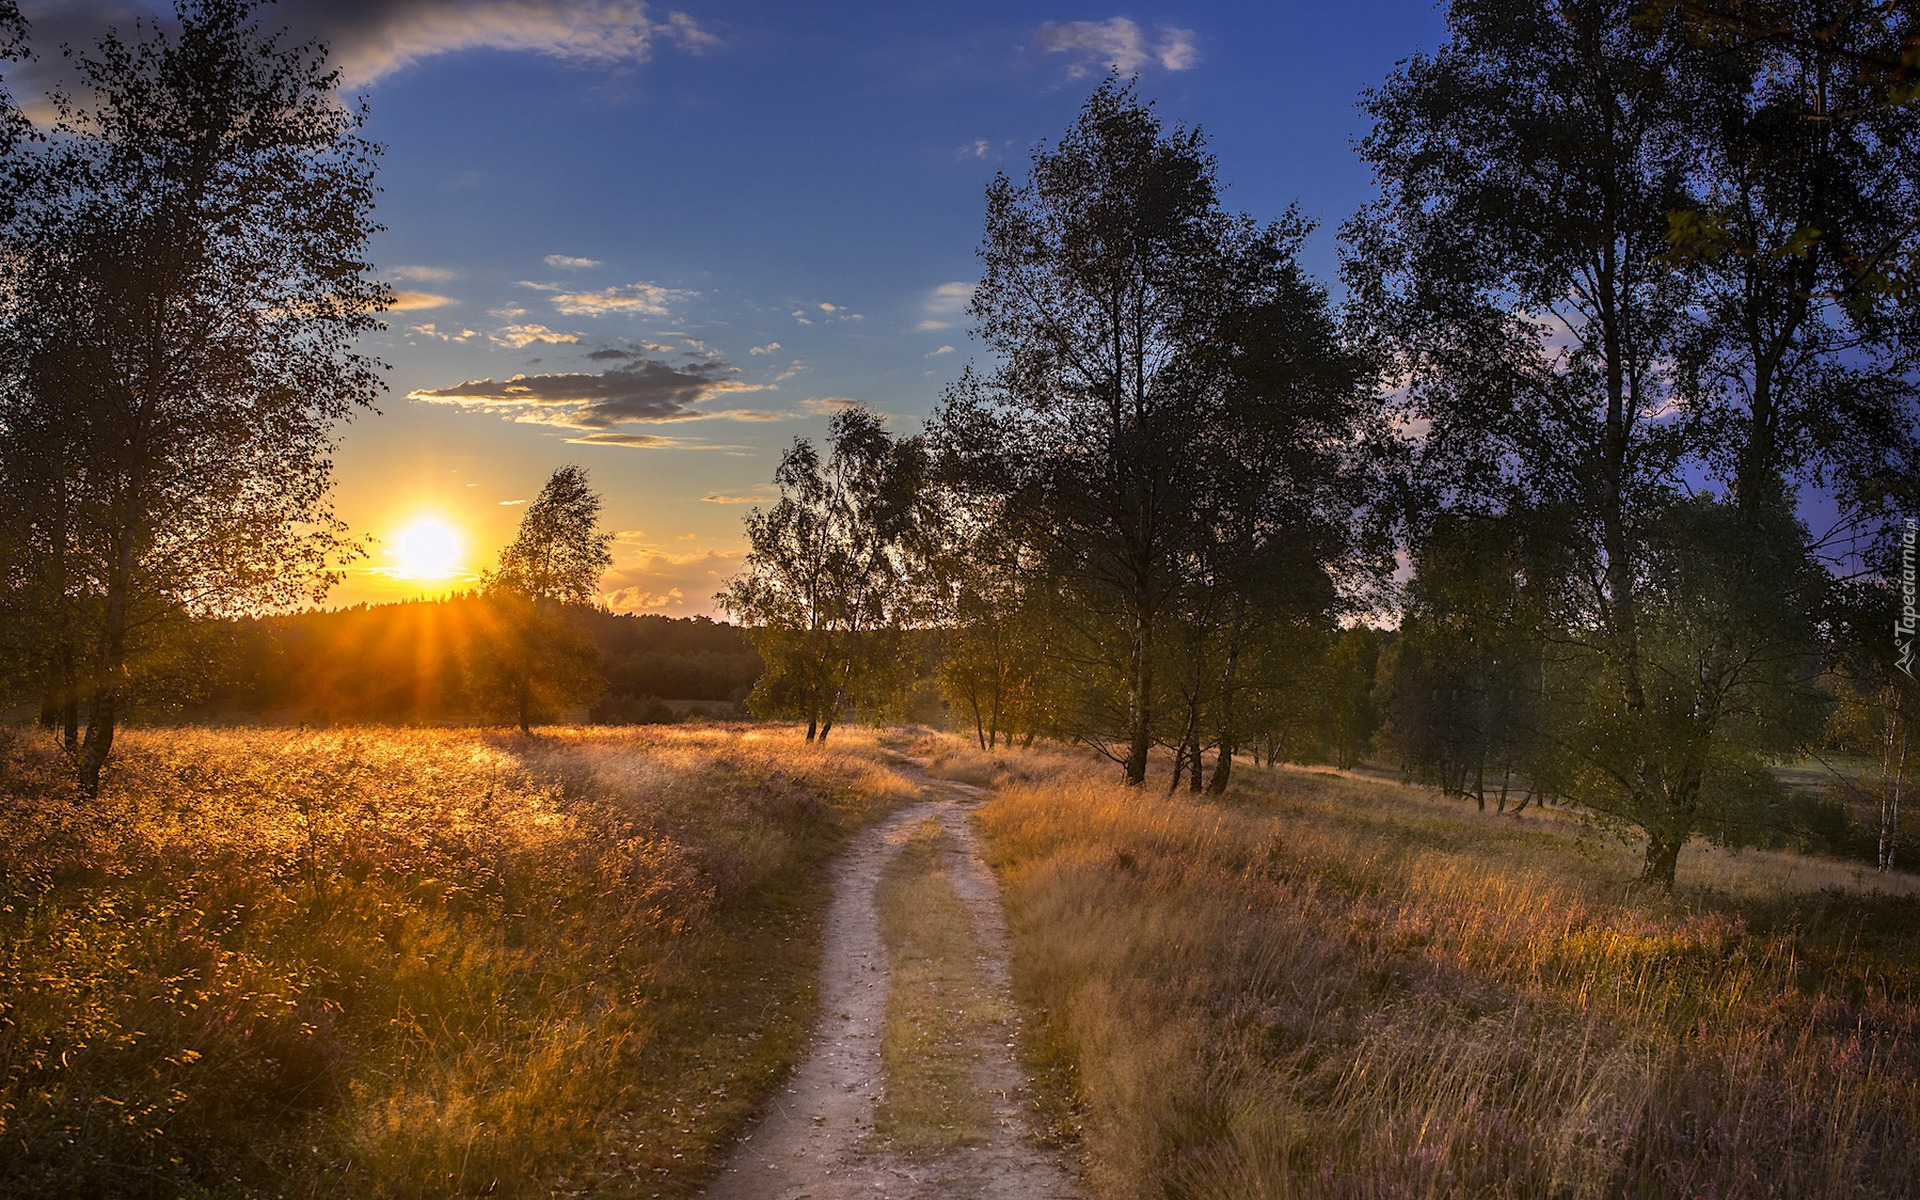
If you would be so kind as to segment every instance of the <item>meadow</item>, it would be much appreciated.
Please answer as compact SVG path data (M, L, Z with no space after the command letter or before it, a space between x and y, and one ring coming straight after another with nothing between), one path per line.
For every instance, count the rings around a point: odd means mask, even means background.
M958 757L951 771L1000 776L1001 791L979 814L1007 896L1018 997L1036 1011L1026 1052L1100 1197L1781 1197L1908 1197L1920 1192L1920 880L1789 853L1688 848L1671 898L1630 889L1637 852L1555 809L1500 816L1392 783L1310 769L1244 770L1227 798L1144 795L1114 785L1111 768Z
M849 831L910 796L872 737L854 731L829 750L803 750L791 730L547 730L531 740L477 731L130 731L99 800L80 801L43 743L0 731L0 1194L11 1196L678 1196L692 1194L806 1046L827 862Z
M1037 1133L1073 1150L1096 1197L1889 1197L1914 1195L1920 1179L1920 879L1787 852L1688 849L1672 897L1630 889L1638 854L1558 808L1501 815L1379 779L1310 768L1243 769L1223 799L1125 790L1110 765L1060 748L986 755L944 734L841 729L830 749L806 749L790 727L546 728L531 738L471 730L132 730L100 799L80 801L44 742L0 733L0 1194L27 1196L694 1196L806 1048L830 862L852 832L915 797L894 752L930 756L932 774L995 788L976 815L1008 906L1022 1054L1035 1080ZM880 912L902 984L889 1017L882 1133L915 1147L969 1143L980 1120L957 1100L966 1066L937 1045L942 1022L960 1021L976 947L937 863L945 843L926 829L880 880Z

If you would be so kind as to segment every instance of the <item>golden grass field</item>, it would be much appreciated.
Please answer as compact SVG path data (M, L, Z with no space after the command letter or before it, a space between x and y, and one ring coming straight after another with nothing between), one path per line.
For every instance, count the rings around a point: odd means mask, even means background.
M83 804L62 784L55 759L17 737L0 744L0 1196L674 1196L691 1194L805 1046L826 862L848 831L911 795L860 730L825 751L803 749L792 731L547 730L531 740L474 731L130 731L99 801Z
M1247 771L1221 801L1129 793L1103 768L1026 770L1009 755L1002 792L980 813L1007 895L1021 1000L1045 1014L1029 1052L1077 1126L1090 1180L1101 1197L1887 1197L1920 1195L1920 881L1787 854L1688 849L1672 899L1629 893L1636 853L1557 812L1495 817L1400 786L1308 770Z
M831 749L806 749L792 728L541 729L532 739L481 731L133 730L98 802L80 802L44 744L0 732L0 1196L692 1196L806 1047L828 863L849 833L916 795L887 764L895 747L932 757L931 773L998 789L977 814L1007 899L1024 1041L1047 1135L1075 1144L1097 1197L1890 1197L1920 1194L1920 880L1792 854L1687 850L1673 898L1628 891L1637 853L1554 809L1502 817L1390 783L1306 769L1242 770L1219 801L1119 788L1110 766L1062 749L989 755L925 731L837 730ZM942 967L974 956L930 831L882 879L881 907L904 988L891 1023L889 1125L932 1146L967 1140L978 1114L940 1112L957 1067L909 1035L937 1023L967 982Z

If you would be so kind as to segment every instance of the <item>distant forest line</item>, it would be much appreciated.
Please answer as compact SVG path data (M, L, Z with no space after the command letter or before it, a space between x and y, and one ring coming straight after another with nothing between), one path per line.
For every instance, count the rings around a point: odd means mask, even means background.
M192 623L160 656L134 664L144 702L131 714L138 724L204 720L316 725L369 723L472 724L503 715L497 694L474 672L477 647L493 625L489 605L479 594L447 598ZM583 711L539 713L544 718L584 716L598 723L668 722L688 712L717 716L743 714L741 703L763 670L759 655L742 629L706 618L614 613L579 606L567 614L568 624L591 650L595 684ZM665 699L698 703L667 707Z

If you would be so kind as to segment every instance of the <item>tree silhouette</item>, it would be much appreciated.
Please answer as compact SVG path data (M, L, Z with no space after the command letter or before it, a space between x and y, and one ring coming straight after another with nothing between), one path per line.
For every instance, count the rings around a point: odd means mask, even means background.
M327 500L334 424L378 397L381 365L352 349L390 297L365 264L377 148L358 135L366 113L338 102L323 46L288 46L258 25L246 0L178 3L176 34L141 22L131 42L112 32L74 58L78 97L59 97L52 136L21 148L0 270L0 466L10 483L10 541L26 550L7 583L55 637L44 683L56 700L85 699L86 731L77 766L83 789L95 790L131 693L131 667L163 641L166 629L188 613L230 613L319 595L342 543Z
M598 597L600 577L611 567L610 535L598 532L601 499L590 487L586 470L570 463L555 470L523 516L514 541L502 551L494 582L536 601L557 604L590 604Z
M582 468L569 464L555 470L524 514L515 538L501 553L497 569L485 578L480 591L490 613L476 648L476 667L483 680L479 693L504 701L522 733L530 733L533 717L593 698L603 683L594 669L599 657L587 637L568 620L568 610L597 603L600 578L611 565L610 536L597 531L601 503Z
M1759 49L1819 63L1830 78L1860 92L1861 104L1892 107L1920 99L1920 15L1905 0L1837 0L1812 5L1800 0L1647 0L1642 9L1643 20L1675 22L1688 39L1711 53Z

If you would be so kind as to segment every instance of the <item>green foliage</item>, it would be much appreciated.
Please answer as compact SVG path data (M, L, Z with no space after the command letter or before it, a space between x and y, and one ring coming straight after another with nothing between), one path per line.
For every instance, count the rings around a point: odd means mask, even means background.
M1553 561L1554 541L1523 512L1501 516L1452 514L1438 518L1423 544L1399 630L1383 661L1377 694L1386 722L1383 740L1411 776L1455 794L1474 796L1483 805L1490 780L1505 793L1517 771L1530 793L1563 794L1567 783L1556 738L1571 719L1555 646L1555 594L1565 568Z
M1821 485L1843 505L1843 529L1872 538L1915 497L1915 316L1861 281L1867 259L1911 239L1916 178L1887 164L1915 140L1916 114L1878 105L1854 112L1818 53L1788 41L1704 54L1675 27L1624 3L1538 5L1526 0L1461 0L1449 9L1449 40L1436 54L1412 58L1365 101L1376 125L1363 146L1384 196L1346 227L1352 310L1402 378L1414 491L1406 525L1425 576L1478 549L1449 542L1452 514L1491 514L1525 536L1527 559L1486 577L1527 581L1522 645L1497 645L1498 591L1435 579L1394 670L1408 683L1396 734L1416 758L1436 761L1505 743L1501 677L1540 647L1540 694L1554 699L1529 717L1532 773L1563 779L1570 796L1646 835L1645 880L1670 888L1678 851L1696 833L1742 840L1763 811L1783 812L1767 771L1818 729L1820 640L1846 631L1810 534L1791 517L1802 486ZM1408 706L1441 690L1469 701L1479 714Z
M749 629L766 668L747 701L757 714L801 717L808 723L808 741L825 738L848 705L884 712L907 692L919 672L902 633L917 619L920 602L918 568L923 552L926 455L919 438L890 438L880 417L858 406L836 414L830 425L826 460L808 440L796 438L774 474L781 498L771 510L754 509L748 520L749 551L744 569L716 599Z
M1611 687L1594 687L1585 698L1583 734L1591 740L1581 752L1574 792L1589 808L1648 832L1652 843L1675 853L1695 831L1741 846L1776 836L1785 796L1770 767L1817 738L1828 717L1829 698L1818 686L1820 666L1809 625L1830 580L1804 553L1804 531L1784 513L1757 527L1726 502L1697 498L1666 510L1648 538L1639 645L1644 661L1644 709L1634 713L1615 705Z
M506 586L483 593L477 636L470 644L467 665L470 693L481 716L513 721L525 734L534 722L555 722L602 693L604 682L598 672L599 655L562 606L552 600L536 600Z
M1037 690L1013 674L1041 657L1062 685L1036 691L1060 697L1058 728L1111 746L1131 782L1142 782L1152 741L1169 737L1198 756L1203 740L1221 745L1228 760L1242 734L1235 715L1246 699L1239 665L1268 629L1329 612L1339 583L1359 575L1351 452L1373 415L1360 361L1342 344L1322 290L1298 268L1297 254L1312 225L1293 210L1269 225L1223 209L1215 162L1198 130L1166 127L1129 85L1106 79L1056 145L1037 150L1026 182L999 177L990 188L981 255L985 269L970 310L997 362L985 376L969 372L950 392L929 435L942 450L962 661L949 683L990 715L1015 692Z
M705 617L673 618L656 614L622 615L580 612L574 615L599 649L610 696L647 696L734 703L742 701L762 672L762 662L743 630Z
M1323 741L1331 748L1335 765L1344 769L1357 766L1370 747L1380 719L1373 697L1381 644L1379 632L1366 625L1355 625L1341 632L1322 663L1319 677L1323 699L1319 714Z

